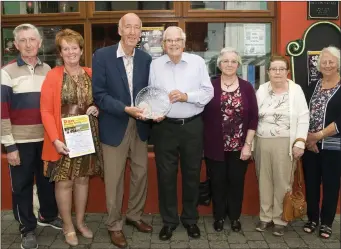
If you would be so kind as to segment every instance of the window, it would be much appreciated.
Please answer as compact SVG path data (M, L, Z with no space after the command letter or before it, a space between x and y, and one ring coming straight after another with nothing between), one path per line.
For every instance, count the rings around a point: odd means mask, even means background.
M33 14L54 13L77 12L78 12L78 2L74 1L12 1L14 2L4 1L2 7L2 14L8 15L15 14L13 15L24 14Z
M92 51L93 53L99 48L116 44L120 41L120 36L118 33L118 25L116 24L93 24L92 27ZM173 26L178 24L176 23L143 23L143 28L152 27L163 27L164 31L168 26ZM141 44L141 40L140 43L136 46L140 47ZM143 33L142 36L143 38Z
M80 33L84 38L84 30L83 25L64 25L60 26L43 26L37 27L39 30L43 38L43 42L38 55L41 60L46 63L52 68L61 63L57 54L55 43L55 37L57 32L65 28L69 28L74 30ZM19 55L19 51L15 48L14 44L14 40L13 33L14 27L10 28L2 28L2 35L3 39L2 46L2 65L6 65L6 64L14 59Z
M96 1L95 4L95 11L113 11L132 10L168 10L173 9L173 2L167 1Z
M266 67L271 51L271 23L197 23L191 22L186 24L187 41L186 42L186 50L191 53L194 53L204 58L206 62L210 76L215 77L221 73L217 65L217 58L222 48L227 47L233 47L238 51L242 58L243 65L240 66L238 72L239 76L251 82L256 89L267 80Z
M191 9L202 10L266 10L268 9L266 1L194 1L192 2L191 3Z

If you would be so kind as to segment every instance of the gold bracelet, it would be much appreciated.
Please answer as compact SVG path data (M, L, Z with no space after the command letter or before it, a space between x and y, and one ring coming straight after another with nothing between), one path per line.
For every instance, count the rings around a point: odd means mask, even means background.
M321 139L325 138L324 137L324 134L322 130L320 132L322 135Z

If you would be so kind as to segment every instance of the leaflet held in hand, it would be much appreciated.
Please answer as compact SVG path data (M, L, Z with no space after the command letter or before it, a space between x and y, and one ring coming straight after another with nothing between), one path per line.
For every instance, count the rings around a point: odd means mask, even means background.
M81 156L89 154L95 153L95 149L88 115L81 115L77 116L62 118L62 123L65 141L66 145L69 150L69 157L72 158Z

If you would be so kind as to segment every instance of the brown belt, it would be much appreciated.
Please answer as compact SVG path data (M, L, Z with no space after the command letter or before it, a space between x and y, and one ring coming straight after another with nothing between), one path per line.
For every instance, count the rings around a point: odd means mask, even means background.
M80 108L79 105L73 104L66 104L68 105L63 105L61 108L61 112L62 114L77 115L82 115L86 114L86 108Z

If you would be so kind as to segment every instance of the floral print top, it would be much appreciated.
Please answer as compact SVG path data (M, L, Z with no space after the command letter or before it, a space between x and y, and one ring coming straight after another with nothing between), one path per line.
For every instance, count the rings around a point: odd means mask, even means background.
M243 139L244 135L243 128L243 113L242 98L239 86L235 91L231 92L222 91L221 98L221 111L223 119L222 125L224 145L224 151L238 151L242 149L244 144Z
M290 137L290 121L289 98L289 93L287 92L279 94L274 93L270 85L269 88L269 93L265 99L262 103L259 108L259 121L257 130L256 135L260 137L270 138L285 137Z
M312 97L309 105L310 113L310 121L309 132L314 133L321 131L324 127L323 128L324 120L324 116L326 108L328 101L335 92L337 89L340 82L335 87L328 89L322 89L322 80L320 80L317 84L316 88Z

